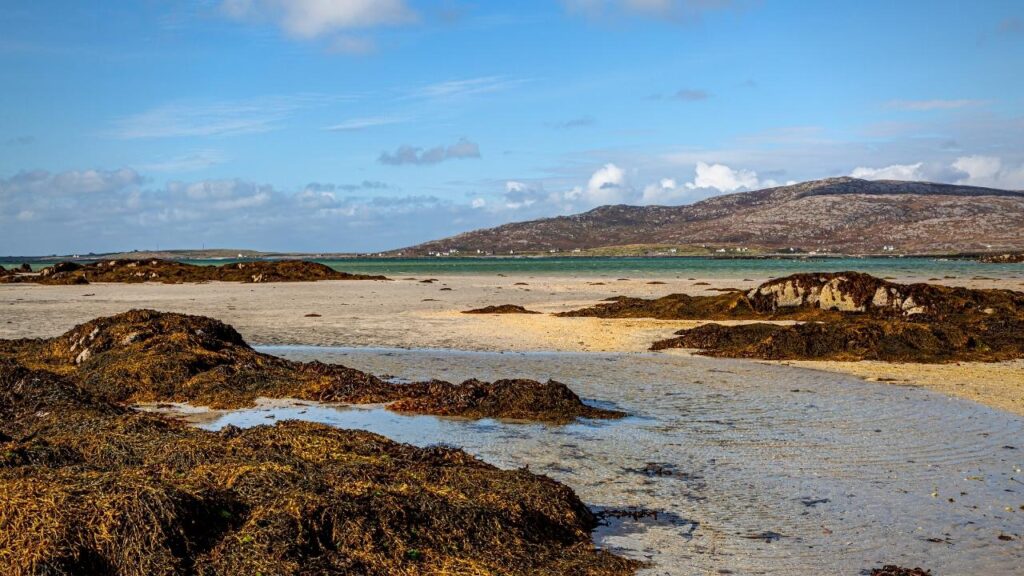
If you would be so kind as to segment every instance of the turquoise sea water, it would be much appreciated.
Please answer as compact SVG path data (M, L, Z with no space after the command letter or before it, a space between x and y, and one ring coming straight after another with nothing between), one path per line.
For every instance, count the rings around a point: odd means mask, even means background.
M394 277L462 274L485 275L535 275L625 278L662 277L713 277L742 279L746 277L777 277L801 272L860 271L879 276L912 276L924 279L951 276L968 279L979 276L1003 278L1024 277L1024 264L984 264L970 259L919 257L895 258L805 258L754 259L676 258L617 258L601 257L525 258L422 258L418 259L364 258L329 260L316 260L339 270L350 272L388 275ZM240 260L185 260L190 263L202 265L220 265ZM11 266L17 262L0 262L0 265Z
M877 275L939 277L947 276L970 277L980 276L1001 277L1024 276L1024 264L985 264L966 259L914 258L827 258L805 259L741 259L687 258L575 258L428 259L364 259L323 261L338 270L396 276L411 275L481 274L634 277L662 276L743 278L749 276L783 276L795 273L856 270Z

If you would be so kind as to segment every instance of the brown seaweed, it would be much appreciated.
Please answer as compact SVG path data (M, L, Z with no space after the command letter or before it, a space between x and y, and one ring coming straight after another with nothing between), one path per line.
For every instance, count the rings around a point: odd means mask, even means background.
M334 270L326 265L314 262L291 260L242 262L213 266L204 266L159 259L134 260L122 259L118 260L106 260L85 264L70 262L61 262L45 268L34 274L14 274L0 275L0 282L22 282L61 285L86 284L92 282L134 283L154 282L167 283L206 282L214 281L256 283L332 280L388 280L384 276L353 274Z
M525 470L500 470L454 448L404 446L374 434L300 422L209 432L122 408L79 387L77 380L0 359L0 573L13 576L53 574L147 576L360 574L370 576L398 574L625 575L634 573L640 564L594 548L589 537L598 520L568 487Z

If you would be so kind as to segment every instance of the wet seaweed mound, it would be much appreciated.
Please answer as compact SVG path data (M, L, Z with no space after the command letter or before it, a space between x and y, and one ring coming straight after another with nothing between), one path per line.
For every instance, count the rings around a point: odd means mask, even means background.
M62 262L42 269L36 274L7 275L3 280L9 282L27 282L57 285L86 284L90 282L135 283L151 282L174 283L219 281L255 283L332 280L387 280L384 276L353 274L338 271L319 263L303 261L263 261L235 263L218 266L201 266L159 259L134 260L130 259L106 260L82 265L71 262Z
M413 448L367 432L340 430L317 424L289 422L243 430L203 431L115 406L81 388L74 379L0 360L0 573L13 576L52 574L186 575L443 574L539 574L622 575L635 573L637 563L594 549L589 537L598 520L568 487L524 470L502 471L454 448Z
M907 362L998 361L1024 357L1024 293L1005 290L978 290L922 284L898 285L859 272L830 274L802 274L768 282L741 296L753 312L743 318L768 320L797 319L805 322L792 325L757 323L728 326L710 324L677 332L675 338L656 342L651 349L695 348L716 356L776 359L876 360Z
M567 317L631 318L678 319L737 319L750 318L756 315L748 298L740 291L707 296L693 296L685 294L672 294L656 299L633 298L624 296L614 297L592 307L559 313L556 316Z
M482 308L469 310L462 312L465 314L540 314L540 312L529 310L520 305L504 304L502 305L497 305L487 306Z
M932 576L932 571L919 568L909 569L893 565L886 565L881 568L871 569L870 576Z
M531 420L543 419L554 422L570 422L578 417L597 418L619 417L621 413L585 405L573 391L563 384L553 381L543 383L530 380L517 379L513 380L499 380L492 383L472 379L457 385L439 381L416 385L424 388L415 396L400 400L390 405L390 409L401 412L475 418L499 417L508 419Z
M146 310L137 310L89 321L53 339L0 341L0 357L15 359L26 366L72 377L86 390L114 403L165 402L186 402L221 408L233 408L251 405L256 398L293 398L329 402L358 403L380 403L417 399L428 413L504 418L519 418L562 423L581 417L619 417L621 413L598 410L585 405L564 384L517 381L521 395L506 382L486 383L473 380L458 385L440 381L405 384L387 382L369 374L339 365L295 362L253 350L232 327L211 318ZM405 404L403 411L415 411L416 404Z

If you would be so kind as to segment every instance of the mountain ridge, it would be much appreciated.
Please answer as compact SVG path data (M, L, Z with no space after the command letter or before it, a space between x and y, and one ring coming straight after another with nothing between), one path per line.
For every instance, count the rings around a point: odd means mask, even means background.
M400 252L409 255L476 253L494 254L580 251L627 245L666 245L744 248L763 251L795 250L858 253L894 252L898 253L967 252L1024 248L1024 191L914 181L872 180L840 177L712 197L689 205L669 206L605 205L577 214L505 224L497 227L475 230L406 248Z

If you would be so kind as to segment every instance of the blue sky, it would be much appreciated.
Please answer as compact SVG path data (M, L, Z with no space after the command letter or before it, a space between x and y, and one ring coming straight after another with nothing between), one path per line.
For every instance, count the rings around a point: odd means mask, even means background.
M684 204L718 194L831 176L931 180L1024 189L1024 10L1019 1L806 2L771 0L538 0L509 3L450 0L361 0L33 1L1 1L0 47L0 254L37 254L210 246L301 251L367 251L388 249L504 222L579 212L605 203Z

